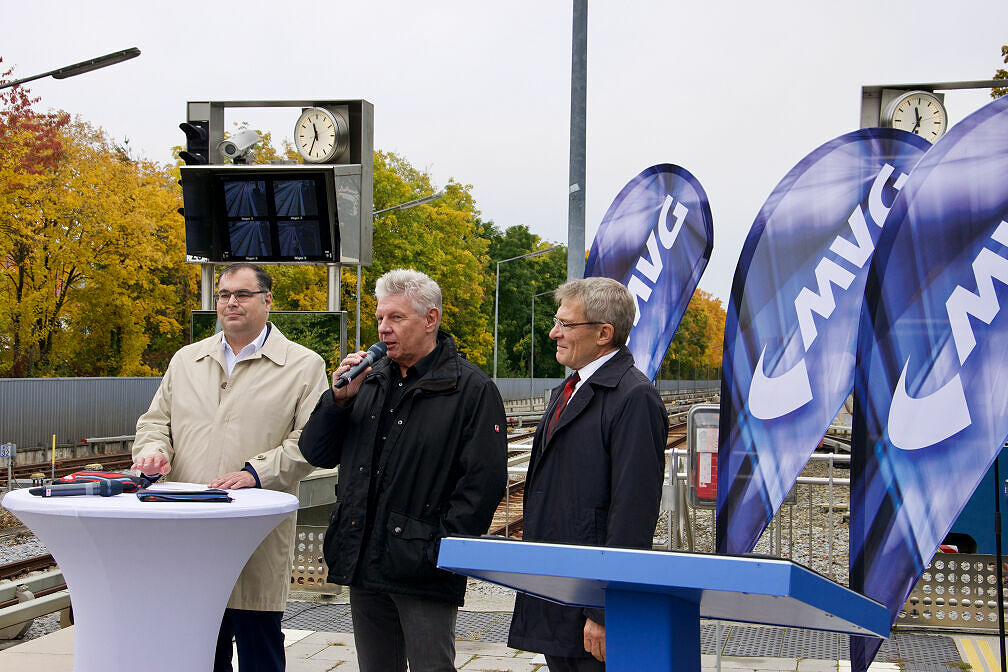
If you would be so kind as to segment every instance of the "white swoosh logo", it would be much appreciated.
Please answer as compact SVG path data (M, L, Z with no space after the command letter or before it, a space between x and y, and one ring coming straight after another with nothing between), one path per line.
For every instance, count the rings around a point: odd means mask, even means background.
M775 419L796 410L813 399L804 358L782 375L770 378L765 375L763 365L766 347L764 346L754 371L749 393L748 402L750 414L761 420Z
M971 425L971 418L959 373L933 393L920 398L910 397L906 391L906 378L909 362L908 357L894 392L887 425L890 442L897 448L903 450L917 450L941 442Z

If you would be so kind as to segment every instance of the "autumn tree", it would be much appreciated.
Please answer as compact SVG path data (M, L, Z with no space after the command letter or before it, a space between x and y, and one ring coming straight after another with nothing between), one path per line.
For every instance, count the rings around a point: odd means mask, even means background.
M177 185L164 167L132 158L127 151L110 140L104 132L79 119L71 122L65 113L39 114L30 109L34 101L21 87L13 87L0 100L0 256L3 264L0 292L0 376L79 375L150 375L163 369L167 357L181 344L186 301L194 292L194 277L183 268L182 229Z
M375 307L373 292L375 282L380 275L393 268L413 268L429 275L441 286L444 304L443 327L454 336L459 348L474 363L484 367L492 357L493 342L486 307L492 296L487 297L485 277L488 243L485 237L486 226L482 221L471 192L472 186L451 180L442 189L444 196L428 204L379 214L375 217L373 237L374 265L365 268L362 284L362 340L367 344L377 339L377 329L373 318ZM405 158L378 150L375 154L374 175L374 208L379 210L434 194L436 190L428 173L417 170ZM356 285L343 282L347 290Z
M1008 80L1008 69L1000 68L996 70L993 79L1000 80ZM992 98L997 98L1008 94L1008 87L1001 87L992 89ZM1001 50L1002 59L1005 64L1008 64L1008 45L1002 45Z
M660 369L659 378L670 379L685 379L716 378L720 375L722 356L723 337L726 315L720 300L704 291L697 288L685 312Z
M38 114L31 107L39 99L30 97L23 87L12 87L0 92L0 256L3 266L0 323L2 346L0 353L0 371L6 375L23 375L32 369L38 357L40 343L45 342L44 327L50 311L42 308L46 298L35 296L33 291L34 277L26 262L41 245L43 232L35 222L46 201L48 181L64 153L60 138L61 129L69 122L66 114ZM13 70L8 70L0 76L0 81L8 81Z

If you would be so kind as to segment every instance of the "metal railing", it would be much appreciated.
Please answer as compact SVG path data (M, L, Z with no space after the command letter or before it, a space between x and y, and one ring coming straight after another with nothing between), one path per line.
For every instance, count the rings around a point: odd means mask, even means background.
M810 464L821 464L826 476L799 476L795 486L757 543L754 552L795 560L842 584L847 584L848 531L845 518L849 509L849 479L847 470L838 469L837 465L850 465L850 455L839 453L816 454L811 455ZM696 509L688 505L686 461L689 453L684 447L667 450L666 488L661 509L668 514L665 535L659 535L666 549L714 552L716 515L713 509ZM803 528L795 529L796 520Z

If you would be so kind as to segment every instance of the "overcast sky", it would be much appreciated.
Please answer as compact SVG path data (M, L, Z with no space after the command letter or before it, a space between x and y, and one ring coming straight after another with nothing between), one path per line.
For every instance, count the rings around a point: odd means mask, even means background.
M64 109L102 127L147 158L168 163L172 146L181 143L186 100L364 99L375 105L375 148L399 153L441 185L452 179L472 185L479 209L502 229L523 224L548 241L567 243L571 14L570 2L552 1L300 2L129 1L7 3L4 10L0 57L20 78L134 45L142 51L140 58L67 80L42 79L29 85L47 107ZM711 199L716 246L700 287L727 301L738 256L752 221L771 190L793 165L819 145L859 126L861 85L990 79L1001 62L1000 45L1008 43L1008 1L996 0L958 2L867 0L654 2L589 1L586 244L589 248L599 221L622 186L641 170L658 163L675 163L694 173ZM288 136L298 111L239 110L227 118ZM989 101L989 90L948 92L946 100L952 124Z

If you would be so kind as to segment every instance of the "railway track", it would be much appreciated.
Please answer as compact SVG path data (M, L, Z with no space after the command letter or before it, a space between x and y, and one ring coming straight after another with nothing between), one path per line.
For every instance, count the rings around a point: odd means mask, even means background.
M121 453L96 455L74 458L57 459L55 465L55 474L56 478L84 469L89 464L100 463L105 471L111 471L127 469L132 465L132 455L128 453ZM51 462L17 465L13 467L13 478L20 480L30 479L33 473L43 473L46 478L50 477L53 468Z
M12 596L7 599L0 599L0 610L15 606L23 602L24 594L20 598L15 595L22 590L29 590L28 596L32 599L39 598L68 590L52 555L47 554L0 565L0 583L9 582L17 584L18 591L4 590L5 597Z
M506 497L499 505L494 515L493 520L487 533L496 536L506 536L520 540L523 527L523 493L525 480L517 480L509 483ZM670 424L666 447L669 449L679 447L687 441L687 431L685 422ZM509 436L509 442L520 440ZM527 438L534 434L533 432L521 438Z
M523 509L523 495L525 480L520 480L509 483L506 497L498 506L487 534L497 536L507 536L511 538L520 539L521 535L523 519L522 513Z
M8 580L12 580L26 573L48 569L56 566L56 562L51 554L47 554L9 563L0 566L0 581Z

